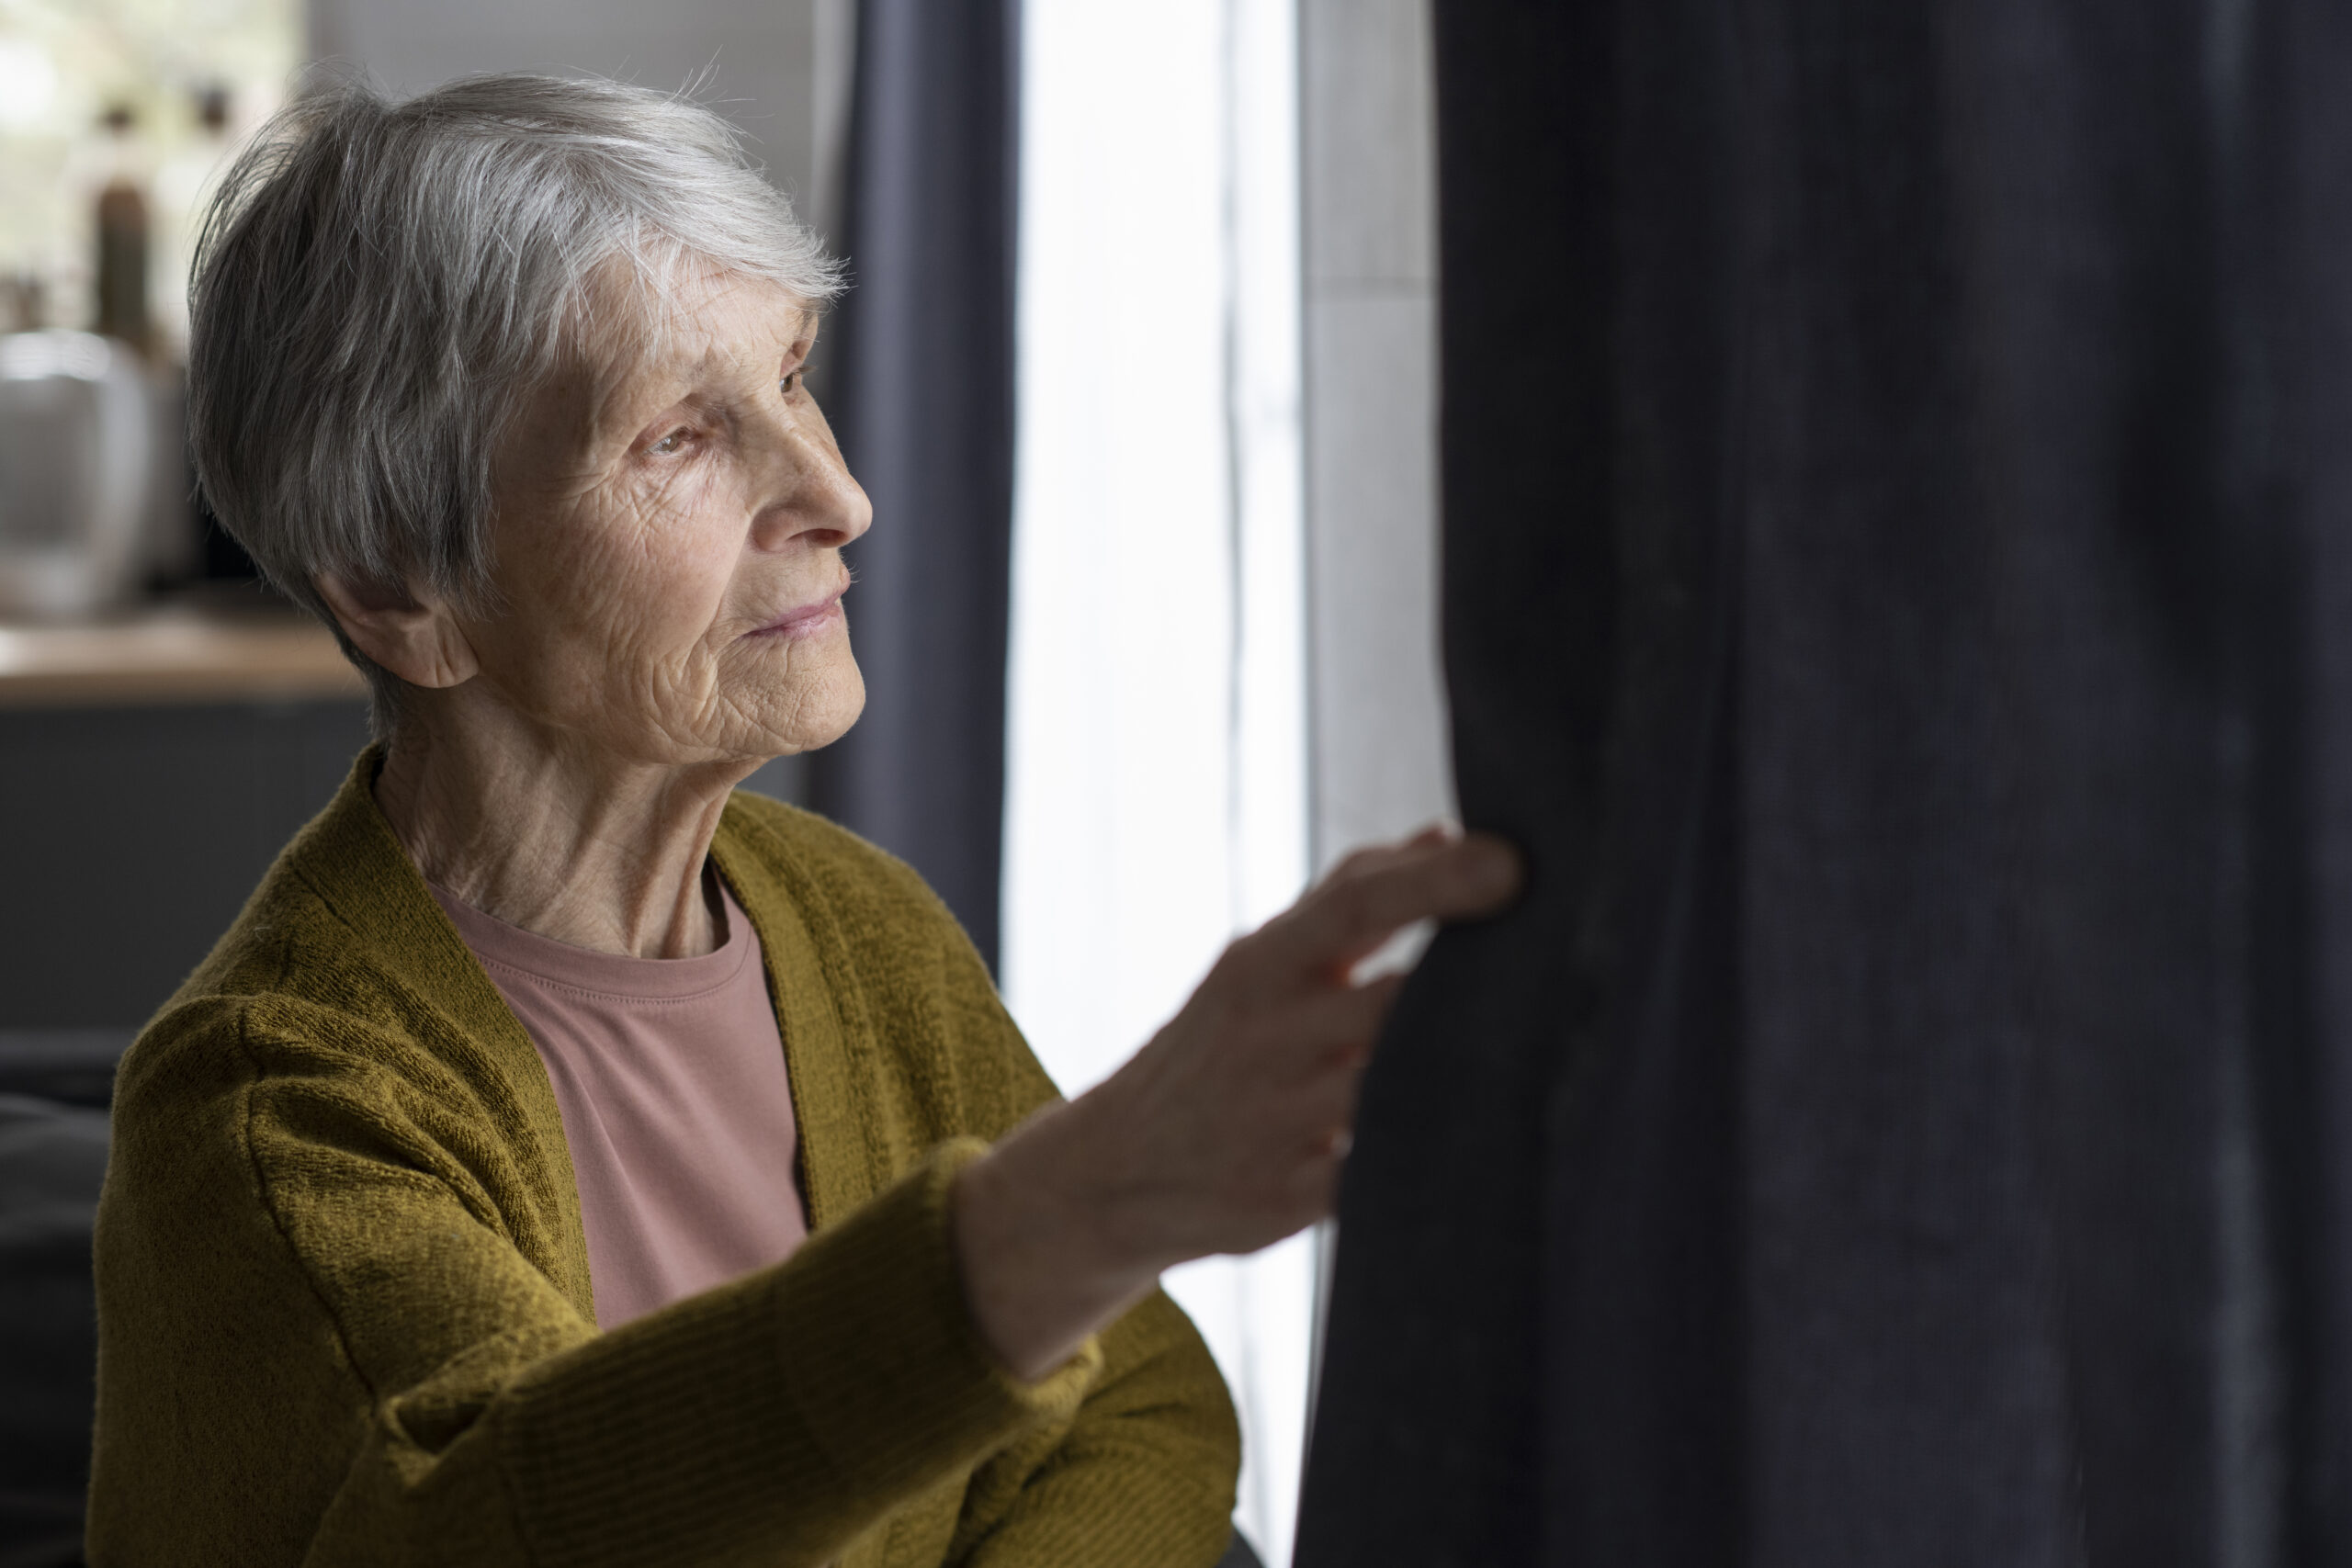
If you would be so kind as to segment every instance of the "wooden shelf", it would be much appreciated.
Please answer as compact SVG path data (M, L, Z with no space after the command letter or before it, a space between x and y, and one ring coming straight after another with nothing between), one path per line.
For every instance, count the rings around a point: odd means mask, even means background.
M62 625L0 624L0 708L170 705L365 697L365 685L323 626L293 612L228 613L174 607L148 610L89 623Z

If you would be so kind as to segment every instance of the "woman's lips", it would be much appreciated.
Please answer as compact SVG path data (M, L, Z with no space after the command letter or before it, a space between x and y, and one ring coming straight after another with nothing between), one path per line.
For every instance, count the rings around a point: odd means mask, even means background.
M752 635L803 639L829 629L843 618L839 602L845 588L837 588L822 600L787 611L774 621Z

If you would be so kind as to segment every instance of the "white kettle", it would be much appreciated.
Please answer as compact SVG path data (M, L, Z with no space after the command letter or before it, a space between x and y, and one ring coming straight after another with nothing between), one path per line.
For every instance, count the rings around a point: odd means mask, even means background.
M154 423L146 376L136 355L126 345L86 333L54 330L0 335L0 615L59 618L83 615L121 599L134 587L143 567L153 461Z

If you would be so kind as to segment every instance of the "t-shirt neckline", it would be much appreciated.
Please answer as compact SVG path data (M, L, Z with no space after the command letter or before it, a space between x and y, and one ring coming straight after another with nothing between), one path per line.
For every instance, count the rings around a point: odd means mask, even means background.
M755 944L747 918L722 877L707 865L705 874L717 884L725 930L720 944L709 953L682 958L648 958L588 949L532 931L473 908L447 888L428 881L427 887L479 960L541 984L623 1001L678 1002L720 988L737 978Z

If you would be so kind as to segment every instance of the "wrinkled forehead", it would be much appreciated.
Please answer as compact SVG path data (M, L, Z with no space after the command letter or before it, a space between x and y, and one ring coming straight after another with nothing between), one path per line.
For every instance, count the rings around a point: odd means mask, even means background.
M819 313L806 299L775 278L743 273L693 255L648 265L617 259L594 271L583 283L568 315L559 375L591 393L599 408L637 400L635 394L728 372L742 362L763 365L815 333Z

